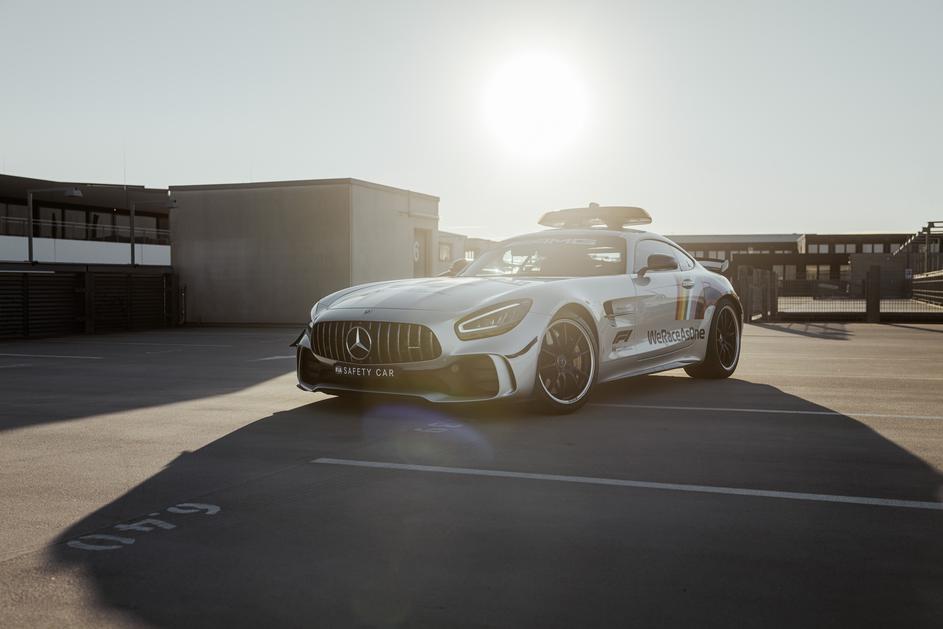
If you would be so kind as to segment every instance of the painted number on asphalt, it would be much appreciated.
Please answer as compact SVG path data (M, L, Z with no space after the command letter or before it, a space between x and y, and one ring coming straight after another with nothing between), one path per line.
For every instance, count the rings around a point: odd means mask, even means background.
M126 522L115 525L111 528L122 534L118 535L101 533L85 535L68 542L67 546L81 550L94 551L100 551L117 550L135 543L136 539L133 534L148 533L157 530L169 530L177 528L177 524L157 518L161 513L150 513L149 517L133 522ZM178 515L195 514L214 515L220 512L221 508L216 505L197 503L181 503L164 509L168 513Z

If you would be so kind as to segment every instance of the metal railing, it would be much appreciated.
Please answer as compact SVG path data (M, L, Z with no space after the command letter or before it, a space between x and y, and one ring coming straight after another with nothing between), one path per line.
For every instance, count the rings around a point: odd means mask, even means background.
M882 281L881 275L891 269L872 268L863 282L852 282L840 280L781 280L773 272L749 267L739 267L734 283L744 309L745 320L789 321L793 320L854 321L908 320L943 321L943 271L914 276L913 282L895 283L886 278Z
M914 276L912 283L912 293L913 299L937 306L943 306L943 270L940 270Z
M943 221L929 221L926 226L909 238L893 255L898 256L907 256L907 266L915 276L936 271L943 270L943 225Z
M130 227L122 225L109 225L42 219L34 219L34 238L45 238L130 243ZM170 245L170 230L136 226L134 230L135 244L147 244ZM26 218L12 217L0 217L0 235L28 237L28 222Z
M779 297L810 297L818 299L840 299L863 298L863 288L861 284L843 280L820 279L812 280L786 280L778 279Z

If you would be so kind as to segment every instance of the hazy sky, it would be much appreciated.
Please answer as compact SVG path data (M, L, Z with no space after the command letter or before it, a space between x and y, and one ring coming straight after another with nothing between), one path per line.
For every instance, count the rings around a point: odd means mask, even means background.
M914 231L927 220L943 218L943 0L870 2L859 0L564 2L199 2L54 2L0 0L2 91L0 95L0 172L41 178L118 183L126 182L151 186L351 176L441 196L441 228L490 237L532 230L540 212L589 203L642 205L656 217L653 228L664 233Z

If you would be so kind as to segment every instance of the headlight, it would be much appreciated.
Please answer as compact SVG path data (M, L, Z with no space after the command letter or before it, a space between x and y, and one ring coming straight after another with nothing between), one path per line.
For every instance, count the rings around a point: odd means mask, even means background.
M471 314L456 322L455 329L457 336L462 340L469 340L499 335L510 331L522 320L529 310L532 304L531 299L523 299L494 305Z

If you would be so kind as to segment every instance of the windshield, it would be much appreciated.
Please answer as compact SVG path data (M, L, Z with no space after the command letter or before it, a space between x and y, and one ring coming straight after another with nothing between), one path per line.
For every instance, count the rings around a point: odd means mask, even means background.
M531 238L503 243L483 254L462 272L460 276L515 276L580 277L622 274L626 272L626 243L624 238L609 237L548 238Z

